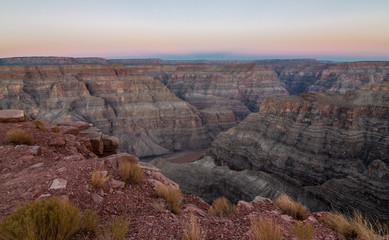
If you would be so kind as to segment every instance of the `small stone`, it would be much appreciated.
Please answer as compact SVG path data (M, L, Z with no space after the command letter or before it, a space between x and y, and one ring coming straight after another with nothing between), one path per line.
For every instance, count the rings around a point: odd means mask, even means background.
M75 127L69 126L60 126L59 128L59 132L63 134L63 135L68 134L70 134L76 136L79 134L79 129Z
M102 171L101 172L102 176L105 177L108 175L108 171L104 170Z
M38 199L50 197L52 195L50 194L43 194L39 196Z
M28 152L30 154L34 156L36 156L40 154L41 154L41 147L39 146L34 146L22 145L19 145L15 146L15 148L16 149L20 150L24 152Z
M281 218L282 219L287 222L292 222L293 220L293 218L287 215L284 214L280 216Z
M65 171L66 171L66 167L62 167L58 169L57 168L57 172L61 173Z
M77 161L81 160L81 156L79 155L70 155L72 156L67 156L62 159L65 161Z
M53 180L53 182L49 189L61 189L66 188L67 182L67 180L60 178Z
M318 222L314 216L309 216L305 221L304 219L304 223L309 222L314 224L318 223Z
M95 193L93 193L92 196L92 200L97 203L99 203L103 201L103 197L102 197L99 195Z
M125 188L125 182L118 180L116 180L112 178L111 181L112 188L123 188L121 189Z
M37 168L42 166L45 164L42 162L35 164L29 167L30 168Z
M123 195L125 193L121 191L116 191L116 194Z

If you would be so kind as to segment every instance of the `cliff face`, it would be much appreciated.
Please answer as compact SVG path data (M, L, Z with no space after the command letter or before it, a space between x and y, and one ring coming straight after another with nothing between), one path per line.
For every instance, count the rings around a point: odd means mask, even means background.
M262 103L260 113L251 114L237 126L219 135L210 148L210 154L215 160L216 164L229 167L236 170L246 169L263 171L274 175L281 179L287 179L294 181L296 186L302 188L307 193L335 208L347 211L355 208L371 215L375 218L385 221L389 221L389 167L389 80L380 84L366 85L359 90L343 94L319 93L307 93L296 96L281 98L269 98Z
M205 105L209 106L211 101L215 105L222 105L233 111L238 118L242 119L248 115L250 111L258 111L260 103L267 97L287 96L288 92L279 80L275 72L266 66L260 66L253 64L243 64L241 65L228 65L224 66L218 65L187 65L165 66L148 66L134 67L162 82L174 93L179 97L192 104L200 109Z
M355 90L365 84L382 82L384 80L389 78L389 62L355 62L351 63L312 64L289 64L291 65L279 64L273 65L272 68L276 71L279 78L286 86L291 95L296 95L301 93L310 91L319 92L329 92L344 93L348 91Z
M1 92L0 97L0 105L2 109L11 108L24 109L31 117L55 123L71 120L80 120L92 123L106 134L118 136L121 142L121 150L131 152L140 156L157 155L176 150L195 148L202 148L208 145L210 141L206 129L203 124L200 113L196 108L179 99L173 94L161 83L147 76L143 76L136 71L120 65L65 65L63 66L4 66L0 67Z

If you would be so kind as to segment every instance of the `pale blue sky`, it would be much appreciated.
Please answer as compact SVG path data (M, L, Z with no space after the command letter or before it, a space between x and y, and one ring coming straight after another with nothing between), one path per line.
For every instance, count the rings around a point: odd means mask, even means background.
M173 0L159 1L146 0L132 1L117 0L105 1L92 0L74 1L14 0L8 1L0 0L0 57L48 55L75 56L128 57L192 56L198 54L224 56L259 57L263 56L278 57L358 58L375 59L389 59L389 0L354 1L344 0L281 0L259 1L244 0L234 1Z

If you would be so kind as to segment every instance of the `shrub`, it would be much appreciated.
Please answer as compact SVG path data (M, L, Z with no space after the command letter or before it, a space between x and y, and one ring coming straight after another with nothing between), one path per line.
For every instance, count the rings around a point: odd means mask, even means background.
M178 214L181 212L182 204L182 195L179 188L172 187L170 186L166 186L165 184L161 184L155 190L158 197L161 197L166 200L167 203L169 208L173 213Z
M44 200L30 201L26 202L21 205L8 217L0 224L0 239L8 240L31 239L48 239L63 240L68 239L79 229L81 217L79 209L70 203L67 199L50 198Z
M92 186L93 186L98 189L102 188L106 182L109 178L108 176L103 176L103 175L102 171L98 170L92 173L92 176L91 180Z
M81 228L85 231L91 232L95 232L99 223L99 217L93 210L87 209L83 212L82 220L82 224Z
M38 120L34 120L33 123L33 125L37 128L41 130L45 130L45 128L42 122Z
M58 133L60 129L58 125L57 125L55 126L54 126L51 128L52 132Z
M219 217L231 214L236 214L237 209L235 205L231 204L227 198L225 197L222 197L215 199L212 204L212 205L209 210L209 214L216 216L220 216Z
M127 161L120 161L119 164L118 169L119 167L119 174L120 174L123 181L127 181L131 183L132 184L136 184L140 183L143 177L143 171L137 164L131 163Z
M108 226L104 226L101 228L97 230L96 235L97 239L100 240L124 240L127 233L128 232L129 222L125 217L121 216L117 218Z
M274 202L276 206L277 206L286 214L292 217L297 220L305 220L309 215L309 211L305 206L300 203L293 201L290 197L285 194L283 194L274 200Z
M279 240L283 239L283 237L281 229L279 225L275 223L276 222L272 219L266 220L262 217L251 222L251 233L254 240Z
M25 144L30 145L34 144L34 140L32 136L25 132L24 130L20 129L13 129L9 131L8 131L6 135L8 140L10 143L19 144Z
M291 235L296 237L297 239L298 240L310 240L314 239L315 231L313 227L309 224L304 224L303 222L299 221L297 221L293 226L293 227L291 230Z
M195 216L192 214L191 213L189 223L184 227L183 234L183 240L199 240L204 239L201 235L201 228L199 223Z
M332 229L342 235L347 239L355 239L374 240L383 239L379 235L387 234L387 230L384 226L377 222L373 224L369 221L363 218L363 216L358 212L356 210L352 216L347 217L339 213L332 213L325 216L319 219L319 220Z

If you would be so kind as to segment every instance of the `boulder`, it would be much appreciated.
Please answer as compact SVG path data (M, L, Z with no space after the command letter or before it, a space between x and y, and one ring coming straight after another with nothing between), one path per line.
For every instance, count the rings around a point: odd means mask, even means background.
M10 109L6 109L4 110L0 110L0 122L6 123L13 122L21 122L26 121L26 118L23 110Z

